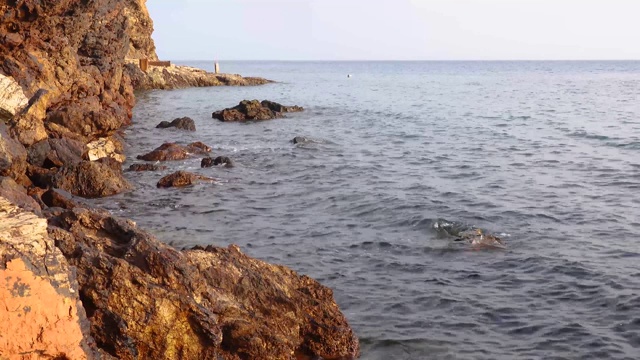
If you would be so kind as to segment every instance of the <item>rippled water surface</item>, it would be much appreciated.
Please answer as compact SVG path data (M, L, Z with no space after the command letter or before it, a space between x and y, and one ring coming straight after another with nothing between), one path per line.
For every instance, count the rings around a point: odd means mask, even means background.
M362 341L362 359L639 359L640 350L640 62L237 62L220 64L224 71L266 77L279 82L262 87L190 89L139 94L132 127L126 130L129 162L167 141L188 142L201 140L214 148L213 154L232 157L237 167L199 169L200 158L169 163L169 169L160 173L128 173L137 191L106 200L104 204L118 214L130 217L176 247L210 244L225 246L234 242L251 256L286 265L334 289L335 297ZM224 123L211 119L212 111L236 105L241 99L266 99L304 106L306 111L284 119L248 124ZM446 228L482 228L505 239L507 251L475 250L447 235ZM160 176L181 168L219 179L217 184L202 184L182 189L155 189ZM184 116L193 117L199 130L195 133L154 129L158 122ZM317 140L301 146L289 142L296 135ZM211 63L189 64L212 69Z

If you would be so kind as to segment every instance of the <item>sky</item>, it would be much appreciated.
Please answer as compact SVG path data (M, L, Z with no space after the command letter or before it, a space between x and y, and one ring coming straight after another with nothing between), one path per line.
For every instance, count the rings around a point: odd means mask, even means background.
M640 59L640 0L148 0L147 5L154 23L154 38L159 58L169 60L581 60Z

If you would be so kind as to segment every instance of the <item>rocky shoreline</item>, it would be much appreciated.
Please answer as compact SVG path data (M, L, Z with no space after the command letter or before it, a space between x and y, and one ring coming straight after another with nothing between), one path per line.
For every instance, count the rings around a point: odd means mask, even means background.
M180 251L162 243L129 220L117 218L104 211L87 207L81 198L107 197L133 188L123 175L124 143L120 129L130 124L135 98L133 91L201 86L243 86L267 84L270 80L213 73L187 67L151 67L145 72L135 65L137 58L157 59L152 38L153 25L143 0L98 0L94 1L68 0L49 2L0 0L0 10L4 15L0 30L0 249L0 292L7 306L0 313L0 359L56 358L61 359L349 359L359 356L358 340L334 300L331 290L282 266L271 265L244 255L235 245L227 248L203 247ZM206 145L196 142L185 149L175 144L165 144L148 155L151 160L178 158L194 152L208 153ZM186 174L174 174L157 186L177 186L210 179L194 178ZM212 159L211 164L231 164L229 159ZM144 164L131 170L148 170L158 165ZM187 119L176 122L179 127L190 128Z

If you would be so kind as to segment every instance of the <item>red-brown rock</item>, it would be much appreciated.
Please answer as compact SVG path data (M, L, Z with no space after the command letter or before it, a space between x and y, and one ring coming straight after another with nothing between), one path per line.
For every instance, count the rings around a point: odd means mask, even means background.
M65 165L55 174L51 180L53 187L62 189L80 197L91 198L105 197L117 194L131 189L132 187L124 177L119 163L112 159L108 158L104 158L95 162L83 161L74 165Z
M144 155L139 155L137 158L141 160L150 161L163 161L182 160L188 158L194 154L205 154L211 151L211 148L200 142L195 142L184 147L175 143L165 143L151 152Z
M145 163L143 164L132 164L128 169L128 171L138 172L149 171L157 171L164 170L168 167L165 166L153 164Z
M112 356L123 359L291 359L300 358L349 359L359 356L358 340L334 301L332 291L306 276L301 276L283 266L271 265L247 256L234 245L227 249L211 247L180 251L163 244L149 234L137 228L132 222L116 218L107 213L76 208L50 220L49 232L71 264L76 267L80 290L91 325L91 333L101 348Z
M183 171L178 171L174 173L161 178L157 184L157 188L182 187L192 185L200 181L214 181L214 179L203 176L196 174Z

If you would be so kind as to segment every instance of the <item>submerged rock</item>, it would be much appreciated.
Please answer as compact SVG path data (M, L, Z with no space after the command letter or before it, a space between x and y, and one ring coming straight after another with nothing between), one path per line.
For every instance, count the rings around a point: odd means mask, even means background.
M201 162L201 166L202 168L215 166L222 165L229 168L233 167L233 163L231 159L227 157L223 156L219 156L214 159L210 157L204 158Z
M200 181L213 181L214 179L210 178L200 175L183 171L178 171L174 173L166 176L159 180L157 184L158 189L159 188L178 187L182 187L194 184Z
M184 117L182 118L177 118L170 122L166 121L162 121L161 123L156 126L156 128L161 128L163 129L173 127L179 129L191 131L196 131L195 123L194 120L188 117Z
M227 122L255 120L266 120L284 117L283 113L290 112L297 112L305 110L301 107L297 106L286 106L273 102L265 100L261 102L257 100L243 100L235 107L226 109L212 113L212 117L221 121Z
M182 160L187 158L194 154L198 154L202 155L210 152L211 148L201 142L194 142L185 147L174 143L165 143L151 152L144 155L139 155L137 158L141 160L150 161L163 161Z
M146 163L144 164L133 164L127 169L130 171L138 172L149 171L158 171L167 169L167 167L162 165L152 164Z
M69 261L77 270L80 293L87 307L92 334L100 348L117 358L128 359L289 359L301 358L352 359L359 355L358 340L334 300L332 291L307 276L302 276L283 266L271 265L247 256L235 245L228 248L201 247L181 252L162 243L130 221L112 217L108 212L77 209L64 212L50 220L49 232Z

